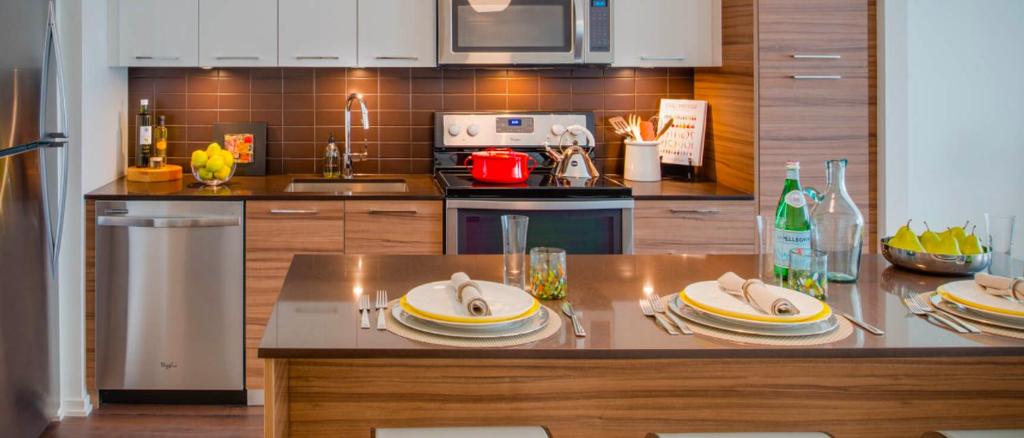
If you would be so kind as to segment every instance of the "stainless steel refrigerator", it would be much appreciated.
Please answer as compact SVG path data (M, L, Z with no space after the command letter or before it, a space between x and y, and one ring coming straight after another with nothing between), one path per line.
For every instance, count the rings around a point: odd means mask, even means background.
M54 7L48 0L2 0L0 4L0 430L2 435L16 437L38 436L58 411L57 345L57 291L56 262L59 252L67 174L67 133L61 128L68 122Z

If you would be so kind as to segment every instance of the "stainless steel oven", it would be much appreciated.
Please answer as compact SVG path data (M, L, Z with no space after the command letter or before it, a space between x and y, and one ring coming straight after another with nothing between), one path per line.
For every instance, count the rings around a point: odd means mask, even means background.
M441 64L477 64L494 65L517 64L609 64L613 61L610 2L623 0L439 0L438 20L439 46L439 60Z
M633 212L635 203L632 199L615 198L611 199L533 199L527 200L505 199L450 199L446 201L445 232L446 254L502 254L502 237L500 217L506 214L526 215L530 218L529 229L527 237L528 247L547 246L563 248L570 254L632 254L634 249L633 236Z

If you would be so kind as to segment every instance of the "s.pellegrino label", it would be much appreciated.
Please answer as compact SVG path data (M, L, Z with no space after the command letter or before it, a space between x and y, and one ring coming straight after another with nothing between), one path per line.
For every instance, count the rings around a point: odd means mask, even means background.
M799 162L788 162L787 167L787 177L778 204L775 216L774 229L774 269L775 277L779 279L787 279L789 268L789 257L791 250L799 248L811 249L811 222L806 200L799 181Z

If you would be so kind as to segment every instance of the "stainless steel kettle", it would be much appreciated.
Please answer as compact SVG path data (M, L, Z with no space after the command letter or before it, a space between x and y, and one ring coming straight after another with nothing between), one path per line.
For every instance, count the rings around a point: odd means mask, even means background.
M580 178L589 179L598 177L600 174L589 155L596 145L596 141L593 134L583 126L575 125L567 128L565 132L559 139L559 150L556 151L550 147L546 147L546 153L556 164L554 171L554 176L562 178ZM586 148L576 142L569 146L562 146L567 134L575 136L585 136L588 142Z

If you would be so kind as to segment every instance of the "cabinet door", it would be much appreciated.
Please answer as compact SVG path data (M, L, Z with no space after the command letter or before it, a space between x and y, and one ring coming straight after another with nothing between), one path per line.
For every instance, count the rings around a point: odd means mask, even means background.
M754 216L754 203L747 201L637 201L634 215L635 253L640 254L682 254L753 253L756 230Z
M825 160L845 158L849 160L846 183L849 191L865 218L869 217L869 194L870 190L868 136L869 118L867 2L859 0L816 0L814 8L808 8L804 0L761 0L759 4L759 161L759 191L762 214L770 216L774 213L785 178L785 162L801 161L801 181L804 186L825 189Z
M117 24L118 64L122 66L198 66L199 0L119 0L116 5Z
M365 67L431 67L437 65L436 0L359 0L358 23L358 51L359 65Z
M199 60L200 66L276 66L278 62L278 7L277 0L200 0L200 15Z
M344 67L357 65L357 0L279 0L279 66L327 66Z
M251 201L246 203L246 385L248 389L263 388L263 361L257 358L257 351L268 319L279 295L293 256L299 253L339 253L344 251L344 203L340 201Z
M346 221L345 228L346 254L443 254L443 206L441 201L346 201Z
M613 14L614 66L629 67L680 67L721 66L721 0L620 0L612 2Z

